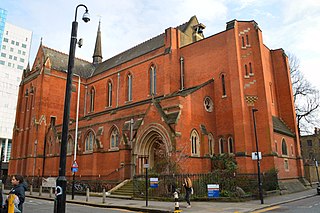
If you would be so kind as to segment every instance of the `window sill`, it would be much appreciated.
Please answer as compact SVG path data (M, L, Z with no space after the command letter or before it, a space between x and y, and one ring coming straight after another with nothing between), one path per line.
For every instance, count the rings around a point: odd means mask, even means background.
M83 154L92 154L93 152L93 150L87 150L89 151L84 151Z
M222 95L222 98L227 98L227 95Z
M249 79L250 78L249 75L245 75L244 77L245 79Z
M109 152L112 152L119 151L119 147L116 147L108 149Z

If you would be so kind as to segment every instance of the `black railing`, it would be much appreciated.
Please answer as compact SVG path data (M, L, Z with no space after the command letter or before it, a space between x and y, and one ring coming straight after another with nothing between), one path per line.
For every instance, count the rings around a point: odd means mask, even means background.
M180 191L181 196L183 196L185 192L183 185L183 181L185 177L189 176L192 181L193 185L194 193L193 198L205 198L208 196L208 192L207 188L208 184L219 184L220 194L223 197L235 197L240 195L237 192L237 187L240 187L247 195L252 196L256 196L258 193L257 174L236 174L226 171L214 171L216 172L205 174L188 174L166 175L150 175L149 178L158 178L158 188L148 188L148 196L156 198L171 198L174 191L177 189ZM278 181L276 173L262 173L263 187L263 191L269 191L278 189ZM133 180L134 192L134 197L144 197L144 196L146 190L145 185L145 176L135 176Z
M219 170L208 174L183 174L161 175L149 175L149 178L156 177L158 178L158 188L148 188L148 194L150 198L172 198L173 193L177 188L180 192L180 196L184 196L185 190L183 186L183 181L185 177L189 176L193 184L194 193L193 198L206 198L208 193L207 188L207 184L219 184L220 196L225 197L230 197L239 196L236 192L239 186L248 196L258 196L258 191L257 174L237 174L223 170ZM110 174L103 176L77 176L75 184L76 193L85 193L87 187L92 192L102 193L103 189L107 191L113 188L120 182L118 179L106 180L110 178ZM278 184L277 173L271 172L262 174L263 192L275 190L279 188ZM134 197L144 197L146 192L145 177L146 176L142 175L133 177ZM29 186L33 183L33 190L37 192L42 183L42 177L26 177L25 180ZM72 176L67 176L67 191L71 194ZM8 177L6 185L5 183L6 188L10 188L10 181ZM49 191L49 188L43 188L44 192Z

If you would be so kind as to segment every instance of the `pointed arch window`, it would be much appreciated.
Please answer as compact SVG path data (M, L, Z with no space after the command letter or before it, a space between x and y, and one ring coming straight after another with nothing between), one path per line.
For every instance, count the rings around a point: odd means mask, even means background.
M196 130L193 130L191 134L191 139L190 137L191 143L191 152L192 156L198 156L201 154L199 153L200 147L200 142L199 135Z
M246 45L249 46L250 46L249 40L249 36L247 34L246 37Z
M127 77L127 101L132 101L132 74L128 74Z
M214 139L212 134L210 132L208 135L208 141L209 155L213 155L214 153Z
M90 112L93 112L94 110L95 95L95 90L93 86L90 91Z
M242 41L242 47L245 47L245 41L243 35L241 39Z
M219 141L219 154L220 154L224 153L224 149L223 138L220 138Z
M226 97L226 91L225 78L225 74L222 74L221 76L222 90L222 96L225 97Z
M95 139L95 138L94 134L91 130L87 135L85 142L85 152L88 152L93 151L93 143Z
M285 139L282 139L282 155L288 155L287 146Z
M150 80L149 78L150 83L149 94L151 95L155 95L156 93L156 67L153 65L152 65L149 70L149 76Z
M249 75L253 76L251 75L253 75L253 71L252 64L250 61L249 66Z
M247 65L245 63L244 67L245 71L245 75L246 77L249 76L248 69Z
M72 154L73 148L73 141L72 137L70 137L68 138L67 147L67 154L70 154L68 155Z
M119 132L117 128L115 127L114 127L111 132L110 139L110 148L113 149L118 148L119 146Z
M228 152L229 154L234 153L234 142L232 137L229 137L228 140Z
M108 81L107 86L107 107L111 107L112 105L112 82L110 81Z

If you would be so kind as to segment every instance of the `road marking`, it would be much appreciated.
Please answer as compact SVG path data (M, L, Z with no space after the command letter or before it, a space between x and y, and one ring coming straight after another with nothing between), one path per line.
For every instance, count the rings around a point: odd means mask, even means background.
M134 211L127 210L123 209L112 208L108 208L110 209L118 211L126 212L130 212L133 213Z
M253 212L256 213L260 213L269 211L280 208L280 206L275 206L267 208L266 208Z

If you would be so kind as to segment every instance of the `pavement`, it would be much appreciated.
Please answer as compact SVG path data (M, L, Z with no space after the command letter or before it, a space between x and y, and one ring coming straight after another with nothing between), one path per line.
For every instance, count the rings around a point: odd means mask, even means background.
M261 200L252 200L240 202L222 202L214 200L215 201L191 201L191 208L186 208L186 202L179 202L179 207L182 212L189 212L206 213L210 212L231 213L242 213L253 212L274 206L299 200L304 199L315 196L319 196L315 188L311 188L304 191L289 194L264 197L264 204L261 204ZM171 202L156 201L150 200L148 202L148 206L146 206L146 201L144 200L121 199L117 198L112 198L108 197L105 199L105 203L103 203L103 197L91 196L87 200L86 196L76 195L72 201L71 195L67 195L67 203L72 203L76 204L94 206L102 208L116 208L144 212L155 212L159 213L166 212L173 212L175 207L173 201ZM30 197L38 199L54 200L54 195L50 197L49 193L43 193L39 196L39 192L34 192L30 196L30 192L26 192L26 197ZM7 192L5 189L5 193Z

